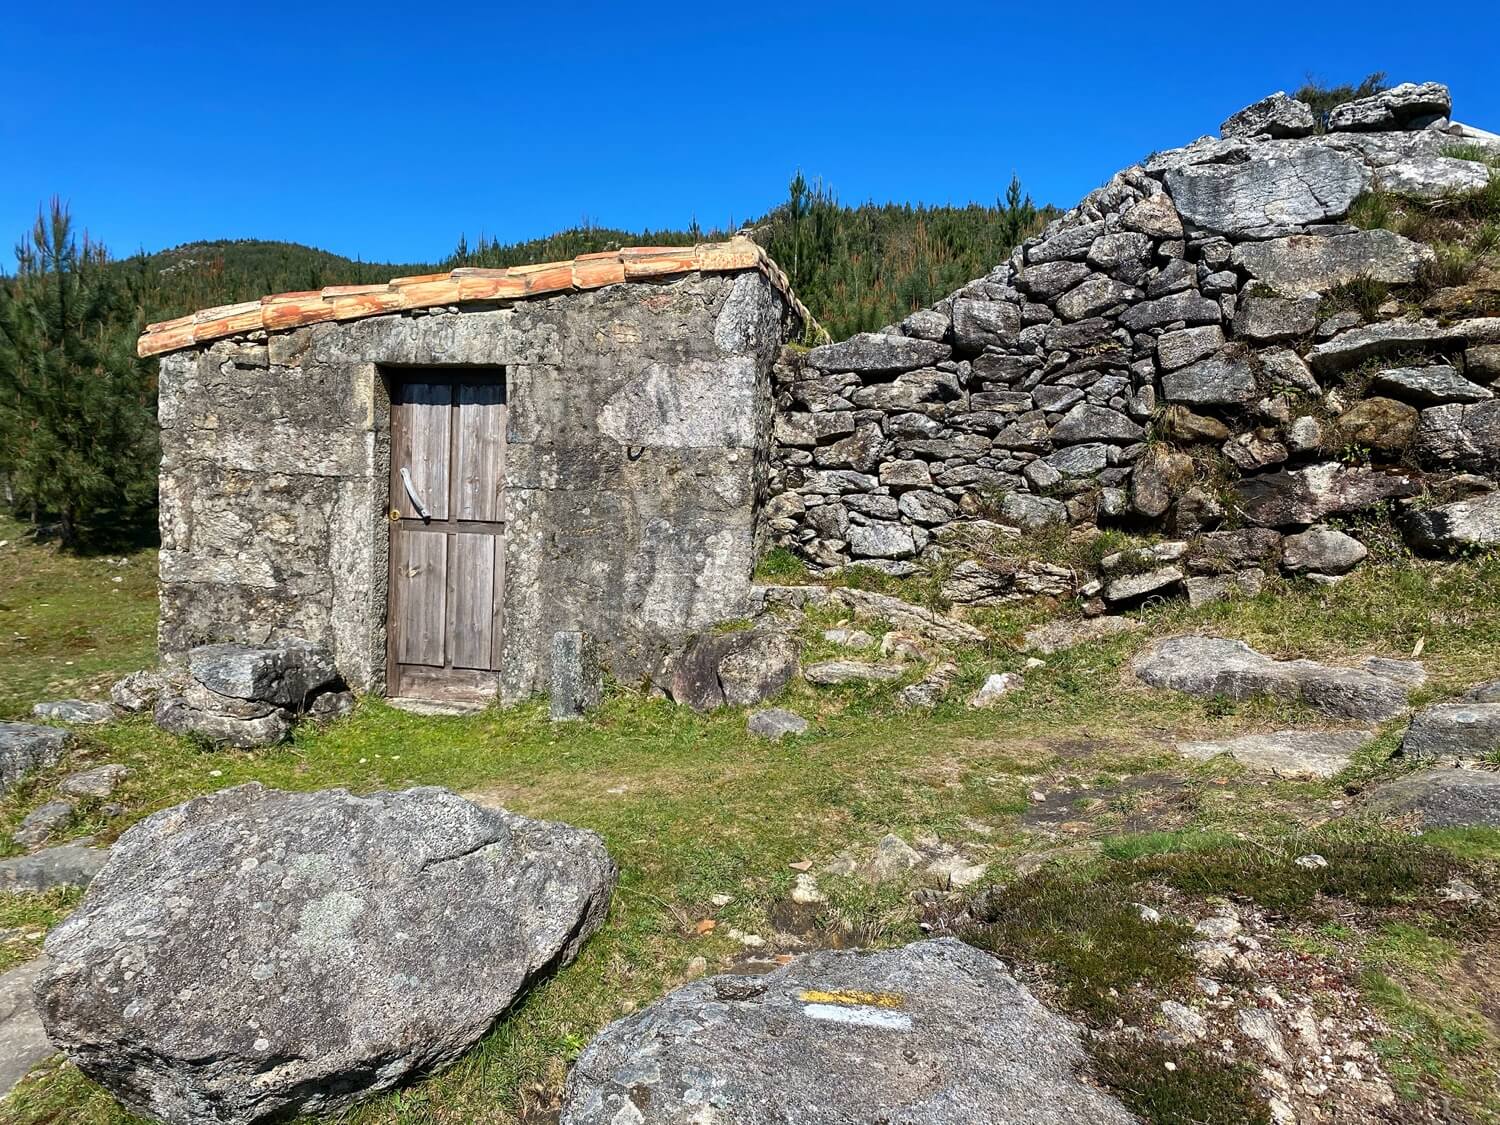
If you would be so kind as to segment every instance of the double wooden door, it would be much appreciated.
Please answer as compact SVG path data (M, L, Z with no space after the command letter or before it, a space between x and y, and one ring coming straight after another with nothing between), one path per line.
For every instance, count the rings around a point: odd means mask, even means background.
M388 692L400 696L483 700L494 694L502 649L505 509L504 482L506 403L503 371L413 371L391 387L390 572L388 620Z

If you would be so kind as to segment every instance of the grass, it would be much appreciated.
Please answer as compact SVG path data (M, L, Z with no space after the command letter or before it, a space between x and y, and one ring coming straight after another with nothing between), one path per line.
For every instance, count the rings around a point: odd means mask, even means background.
M1114 1039L1093 1047L1091 1053L1100 1074L1130 1109L1154 1125L1269 1125L1271 1119L1267 1108L1254 1093L1255 1068L1226 1061L1201 1047L1175 1046L1149 1040Z
M1123 1016L1141 1016L1138 989L1162 990L1193 975L1193 963L1183 947L1192 930L1179 922L1145 922L1128 883L1082 871L1044 869L1010 886L983 893L973 908L976 924L962 932L963 939L1006 960L1046 967L1049 980L1064 1006L1096 1027L1104 1027Z
M155 661L156 582L156 551L144 550L128 556L77 557L64 554L54 546L32 544L27 528L7 517L0 517L0 669L0 720L27 717L32 702L74 696L101 697L117 677Z
M1178 602L1140 611L1144 629L1060 652L1025 673L1026 688L979 713L963 702L988 672L1024 670L1013 638L1047 608L1023 605L971 614L992 639L953 656L961 672L952 694L931 711L914 714L896 705L897 684L819 692L799 683L777 702L809 717L814 731L786 744L747 739L741 711L700 715L617 689L587 722L552 725L538 702L464 718L415 717L366 698L349 719L300 727L289 744L260 752L208 752L136 718L83 732L71 769L116 760L132 770L116 795L118 816L90 806L67 830L110 840L149 812L246 780L297 790L342 786L359 792L436 783L526 813L600 831L623 873L606 925L575 963L543 982L454 1068L345 1114L349 1125L524 1122L554 1103L567 1064L602 1025L682 982L697 955L720 972L741 952L728 929L763 935L772 948L798 948L773 927L793 883L792 862L869 849L885 832L943 840L1004 877L1020 856L1075 842L1096 857L1012 883L993 899L987 944L1035 964L1092 1022L1129 1011L1142 993L1175 985L1185 971L1176 922L1146 930L1133 903L1212 894L1261 896L1316 925L1327 902L1403 921L1444 872L1496 861L1500 834L1431 834L1422 840L1317 827L1348 780L1363 785L1393 769L1375 749L1332 783L1271 781L1176 759L1171 742L1281 726L1309 716L1274 700L1232 704L1143 691L1126 676L1129 657L1153 637L1205 627L1278 655L1349 660L1360 654L1406 655L1422 640L1430 677L1420 702L1457 691L1500 662L1500 562L1476 558L1447 566L1401 561L1362 570L1332 589L1271 580L1268 594L1192 610ZM26 635L26 645L0 648L0 679L15 714L71 677L104 679L149 663L153 606L128 567L117 585L108 566L27 543L5 556L7 629ZM1156 1121L1257 1120L1240 1074L1205 1061L1135 1074L1118 1051L1096 1055L1097 1068ZM923 936L910 887L826 876L806 943L893 945ZM12 1122L114 1125L130 1120L106 1094L68 1066L55 1066L18 1089L1 1112ZM72 901L23 895L7 902L0 929L21 929L7 956L24 956ZM1098 790L1102 796L1070 805L1052 840L1027 825L1036 787L1049 791ZM0 832L55 793L60 767L0 797ZM838 652L819 633L848 615L833 606L811 612L801 627L809 661ZM1468 952L1491 937L1433 923L1431 957ZM914 597L933 590L936 574L901 580L849 571L843 577ZM81 630L91 639L88 668L65 665L65 638ZM1303 874L1287 863L1312 847L1330 858L1330 869ZM1418 938L1392 929L1376 951L1421 953ZM1417 972L1402 984L1415 1004L1438 1003ZM1483 1090L1479 1069L1450 1064L1450 1081ZM1412 1090L1447 1087L1422 1071ZM1400 732L1396 723L1377 744L1387 752ZM710 934L696 933L703 918L720 923ZM70 612L47 613L66 596Z
M1368 276L1360 276L1332 287L1319 303L1319 319L1340 311L1356 311L1367 320L1378 319L1378 309L1391 297L1392 287L1387 283L1376 280Z

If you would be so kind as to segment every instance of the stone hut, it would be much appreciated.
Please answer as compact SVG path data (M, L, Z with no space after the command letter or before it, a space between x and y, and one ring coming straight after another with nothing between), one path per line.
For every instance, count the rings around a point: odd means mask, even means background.
M693 247L625 249L554 264L495 270L468 269L365 286L278 295L151 325L139 343L141 355L161 355L161 653L169 664L202 643L303 638L330 646L343 679L360 690L439 699L520 698L545 687L554 633L582 630L596 639L615 675L638 680L667 646L694 630L745 613L756 554L757 511L765 493L772 418L771 370L782 345L809 322L781 271L747 238Z

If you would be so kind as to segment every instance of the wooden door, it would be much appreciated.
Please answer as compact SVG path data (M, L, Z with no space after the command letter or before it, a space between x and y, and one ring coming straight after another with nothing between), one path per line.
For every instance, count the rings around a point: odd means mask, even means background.
M506 417L503 371L482 372L415 371L392 386L390 556L388 627L388 691L393 696L484 700L494 695L503 641L502 617L505 510L503 487Z

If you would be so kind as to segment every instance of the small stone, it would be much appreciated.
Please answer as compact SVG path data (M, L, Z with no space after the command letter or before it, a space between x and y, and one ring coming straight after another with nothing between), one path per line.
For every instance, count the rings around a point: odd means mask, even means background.
M1162 917L1159 911L1145 904L1135 904L1137 907L1138 915L1142 921L1152 925L1161 923Z
M751 712L747 718L747 730L752 734L773 740L779 740L789 735L800 735L806 733L810 728L808 721L794 712L780 708L771 708Z
M1289 572L1295 574L1317 573L1333 575L1341 575L1349 572L1367 557L1368 549L1356 539L1340 531L1325 527L1313 527L1304 532L1287 536L1283 539L1282 566Z
M818 686L828 686L854 682L889 682L900 679L905 671L900 665L879 665L847 660L832 660L811 664L804 671L804 677L808 682Z
M987 708L993 706L1008 694L1021 689L1024 685L1022 677L1014 672L1006 672L989 675L968 702L970 708Z
M1425 367L1406 367L1381 370L1371 379L1371 390L1422 406L1434 405L1451 402L1471 403L1494 399L1494 392L1463 377L1450 365L1442 364Z
M1240 934L1243 928L1238 919L1227 914L1203 919L1194 925L1194 931L1207 940L1220 941L1230 941Z
M33 847L46 841L53 833L73 816L74 806L71 801L53 800L44 803L29 813L21 822L13 834L14 841L24 847Z
M875 637L863 630L852 628L840 627L824 630L822 635L825 640L838 646L855 649L865 649L875 646Z
M1258 137L1287 138L1308 136L1314 131L1315 118L1309 106L1279 91L1242 109L1224 121L1220 127L1220 136L1225 140Z
M106 848L87 846L78 840L24 855L0 859L0 894L44 892L59 887L85 887L105 864L109 854Z
M877 843L863 869L871 881L882 882L898 878L922 863L922 855L895 834L887 834Z
M1328 867L1328 861L1321 855L1314 853L1297 857L1293 862L1299 867L1311 870L1319 869Z
M1257 1044L1274 1065L1290 1069L1293 1065L1293 1060L1287 1051L1273 1014L1261 1009L1243 1009L1237 1016L1238 1027L1245 1036Z
M1181 1040L1190 1041L1201 1039L1208 1033L1208 1023L1203 1016L1177 1001L1167 1000L1160 1003L1160 1011L1174 1038Z
M357 702L353 693L349 691L325 691L314 697L308 708L308 714L315 719L325 721L346 717L354 712Z
M1196 406L1242 406L1254 400L1258 394L1256 381L1248 362L1239 358L1217 356L1162 376L1163 395L1168 402Z
M950 662L945 662L935 666L926 673L921 680L902 689L897 696L898 703L905 707L918 707L931 708L943 699L958 674L958 666Z
M1066 506L1058 500L1017 492L1009 492L1002 498L999 513L1002 520L1028 531L1040 530L1046 527L1067 524L1068 518Z
M133 713L148 711L153 708L158 697L165 688L165 681L159 674L145 669L130 674L117 681L111 688L110 692L113 703L122 710Z
M1418 429L1419 417L1417 409L1409 404L1389 398L1377 396L1360 400L1338 418L1335 424L1341 438L1349 444L1387 455L1398 455L1410 445Z
M815 876L806 872L797 874L790 896L792 901L800 905L813 905L827 903L827 897L820 890Z
M36 718L73 724L94 725L110 722L115 716L114 708L108 704L72 699L34 704L32 714Z
M111 763L89 770L68 775L58 785L59 792L67 796L80 797L107 798L112 795L118 784L128 776L130 771L123 765Z

